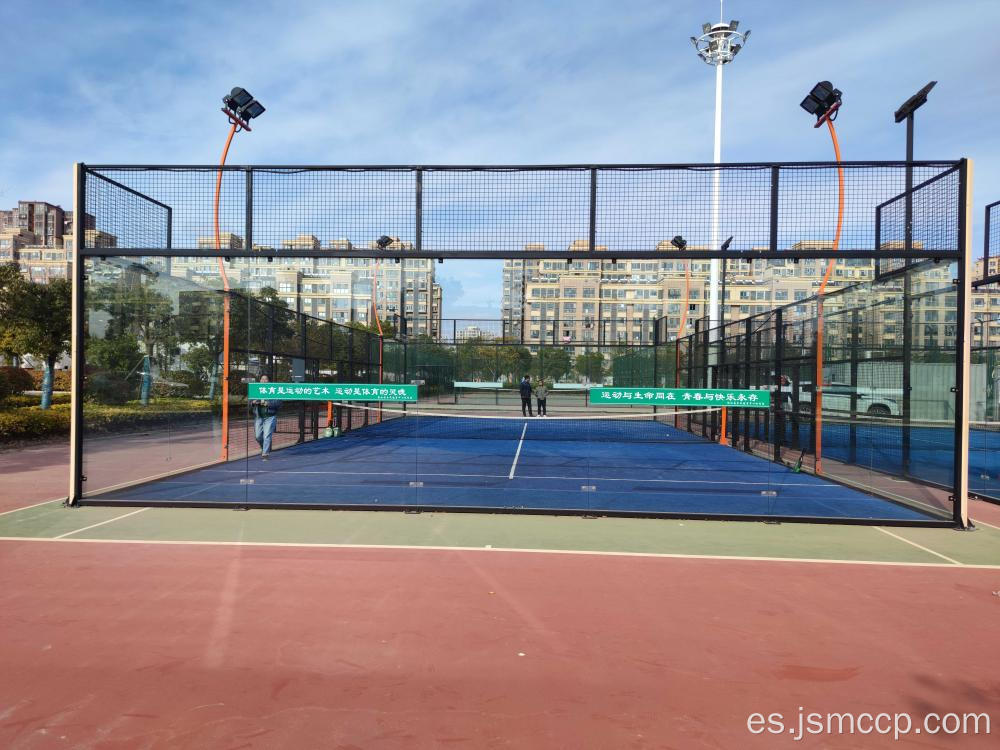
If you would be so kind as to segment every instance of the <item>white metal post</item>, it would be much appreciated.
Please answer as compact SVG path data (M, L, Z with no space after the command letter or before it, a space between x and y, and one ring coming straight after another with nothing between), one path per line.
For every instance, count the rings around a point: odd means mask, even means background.
M715 340L717 336L716 328L720 320L719 282L720 278L720 259L712 258L710 264L709 318L710 342ZM715 64L716 72L715 118L714 137L714 152L713 159L715 164L721 163L722 89L722 75L723 65L720 61ZM719 170L715 170L713 176L712 229L711 249L716 250L720 245L719 221L720 185L721 174Z

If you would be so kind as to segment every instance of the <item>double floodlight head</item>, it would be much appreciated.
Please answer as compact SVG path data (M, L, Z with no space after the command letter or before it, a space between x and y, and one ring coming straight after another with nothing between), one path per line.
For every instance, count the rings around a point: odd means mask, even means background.
M228 96L223 97L224 111L239 124L245 127L249 121L264 113L265 109L248 91L240 87L234 87Z
M896 123L900 123L908 117L912 115L914 111L927 102L927 94L933 89L937 82L931 81L899 107L899 109L895 112L894 117Z
M381 235L376 241L376 245L380 250L384 250L394 241L393 238L387 235Z
M817 127L827 120L835 119L836 113L841 105L842 93L839 89L834 88L829 81L822 81L817 83L799 105L808 113L817 117Z
M670 240L671 245L678 250L684 250L687 246L687 242L682 236L678 235Z
M745 44L750 35L750 31L738 32L739 21L733 20L727 23L721 22L715 24L707 23L702 24L702 33L700 37L690 37L691 42L695 48L699 56L705 63L713 66L726 64L732 61Z

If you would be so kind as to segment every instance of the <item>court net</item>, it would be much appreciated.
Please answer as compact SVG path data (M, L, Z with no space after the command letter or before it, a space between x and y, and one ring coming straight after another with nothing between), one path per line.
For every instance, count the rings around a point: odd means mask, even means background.
M674 444L687 443L709 443L707 439L674 427L675 421L690 415L703 417L721 408L706 408L684 411L668 409L643 413L594 414L593 410L548 417L469 414L361 406L356 404L338 403L345 421L361 425L344 431L349 436L382 439L451 439L528 440L633 443L665 442ZM358 414L367 414L367 420L358 420Z
M521 398L519 388L505 387L499 383L455 382L450 393L442 394L438 402L445 403L480 405L497 405L520 404ZM565 405L586 406L589 392L591 386L571 384L548 385L547 403L555 405ZM533 390L531 398L533 403L537 400L537 394Z

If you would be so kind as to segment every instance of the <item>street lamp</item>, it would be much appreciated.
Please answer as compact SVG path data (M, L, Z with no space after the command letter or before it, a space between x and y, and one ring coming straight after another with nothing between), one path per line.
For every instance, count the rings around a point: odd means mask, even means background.
M251 94L241 87L234 87L228 95L223 97L224 106L222 110L231 125L220 160L220 167L218 171L214 199L214 245L217 252L221 251L221 239L219 213L223 170L232 140L236 132L243 130L250 132L249 120L259 116L266 110ZM230 286L222 256L217 258L218 266L223 285L223 347L222 370L222 403L221 424L222 438L221 457L223 461L228 460L229 454L229 387L230 365Z
M810 114L816 117L815 129L826 123L831 136L838 172L838 210L836 227L832 247L833 251L838 251L842 228L844 209L845 177L841 163L841 156L834 121L838 115L842 102L842 92L834 87L829 81L819 81L800 103L800 107ZM814 427L813 431L815 468L815 472L818 476L822 471L822 414L823 356L823 310L825 290L835 264L835 259L831 256L817 295L816 364L813 391Z
M716 75L714 139L714 163L718 165L721 161L722 95L722 66L732 62L750 36L750 31L738 32L739 21L733 19L727 23L722 20L722 1L720 0L720 20L717 24L703 23L700 37L690 37L700 59L707 64L715 67ZM719 320L719 289L720 263L718 258L712 258L710 264L709 317L710 338L716 336L715 329ZM714 173L711 247L718 247L720 239L719 220L720 172L717 168Z

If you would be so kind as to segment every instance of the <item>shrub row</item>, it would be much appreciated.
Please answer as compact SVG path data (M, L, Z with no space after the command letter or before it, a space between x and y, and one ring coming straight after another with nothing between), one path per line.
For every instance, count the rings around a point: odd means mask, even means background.
M56 391L70 391L72 386L71 370L55 370L53 374L53 389ZM31 389L36 390L41 390L44 374L44 370L38 369L26 370L30 374L33 384Z
M136 403L119 406L84 403L85 427L88 433L116 432L163 427L202 421L220 412L220 405L192 399L174 399L169 401L153 402L144 407ZM63 401L44 411L36 406L27 406L0 412L0 443L69 434L72 405Z
M39 395L13 395L0 399L0 411L24 407L35 407L39 406L41 398ZM71 399L70 394L53 394L52 401L52 405L63 404L69 404Z
M9 367L0 367L0 398L4 398L11 395L18 395L27 390L31 390L34 388L33 381L30 371L21 368Z

